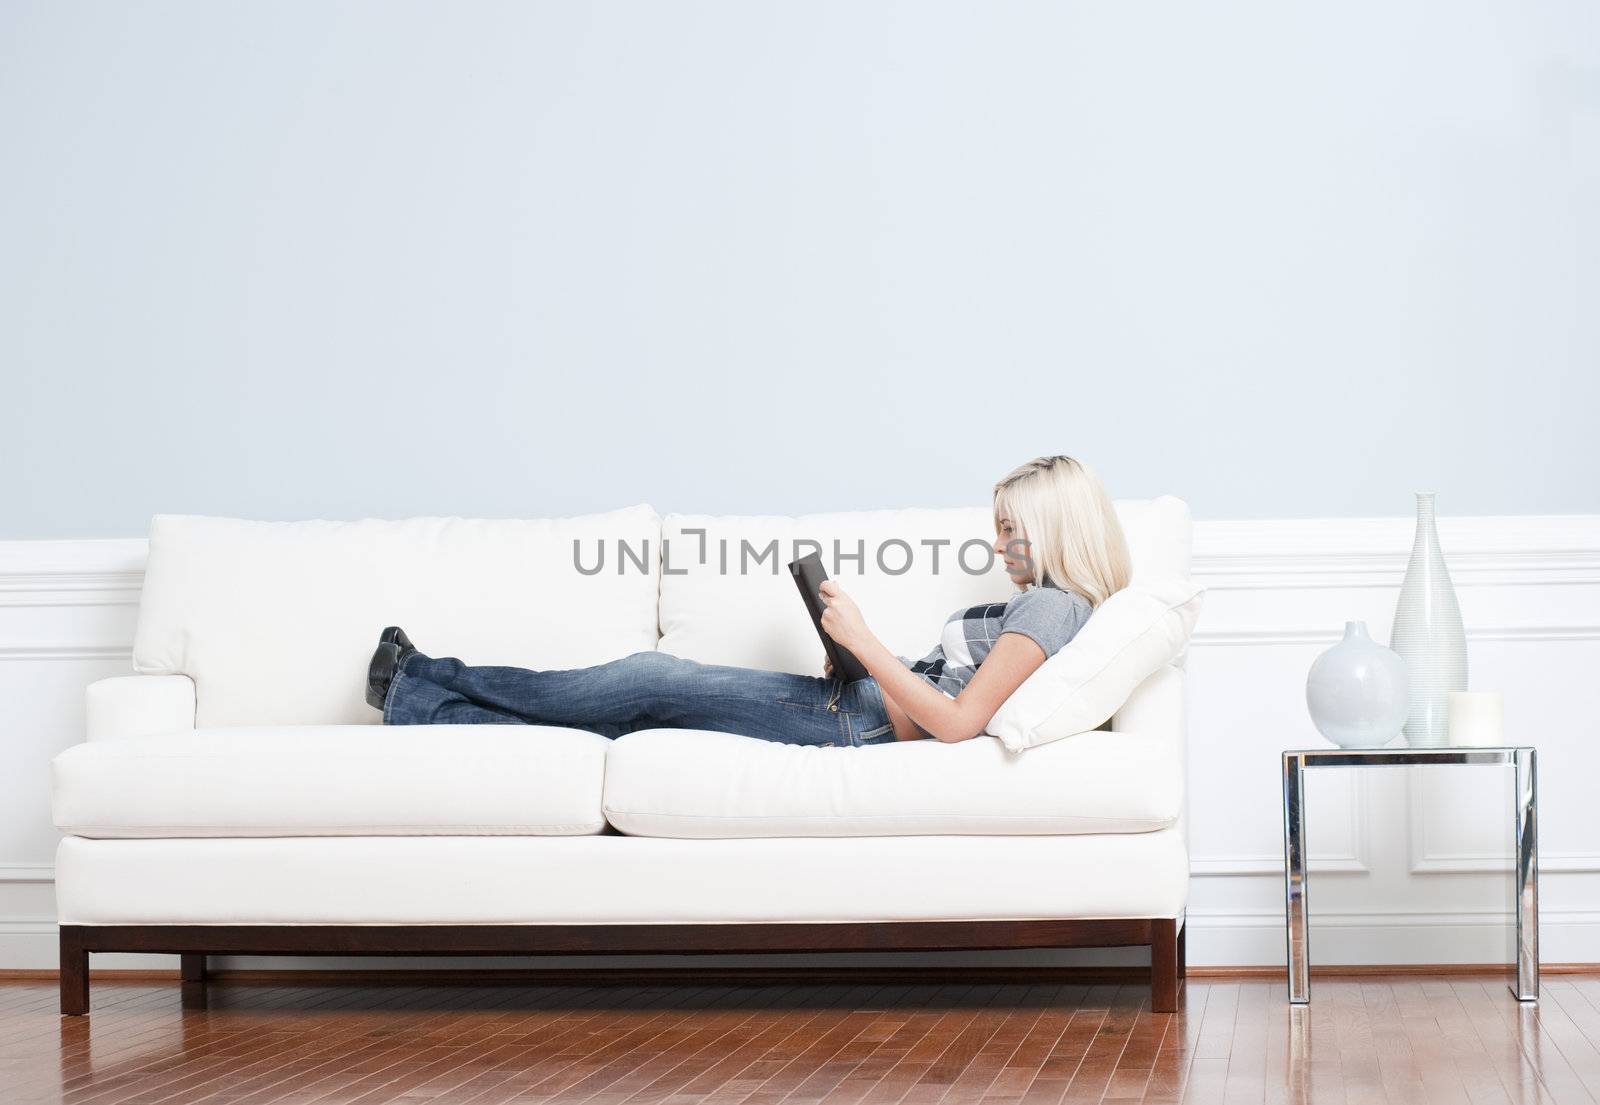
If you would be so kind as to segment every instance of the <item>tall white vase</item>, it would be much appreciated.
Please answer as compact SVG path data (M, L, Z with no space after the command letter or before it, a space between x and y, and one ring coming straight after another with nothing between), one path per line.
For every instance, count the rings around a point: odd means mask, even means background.
M1455 592L1438 542L1433 492L1418 492L1417 498L1417 522L1413 549L1399 597L1391 637L1391 648L1404 659L1408 675L1409 712L1404 728L1407 744L1413 747L1442 747L1448 744L1448 694L1467 688L1467 654L1463 624Z

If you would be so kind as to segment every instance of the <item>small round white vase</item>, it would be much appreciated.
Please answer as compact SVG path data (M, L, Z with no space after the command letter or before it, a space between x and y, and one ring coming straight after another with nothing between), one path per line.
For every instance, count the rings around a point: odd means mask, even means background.
M1348 748L1380 747L1396 737L1407 722L1409 705L1406 663L1396 652L1372 640L1363 621L1347 622L1343 639L1315 660L1307 678L1306 700L1313 723L1326 739L1338 746Z

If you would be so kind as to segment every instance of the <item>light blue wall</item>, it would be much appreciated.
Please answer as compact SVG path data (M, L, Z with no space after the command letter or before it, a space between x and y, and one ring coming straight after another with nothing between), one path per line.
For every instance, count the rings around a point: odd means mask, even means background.
M752 512L979 503L1007 467L1037 452L1072 452L1097 464L1118 496L1181 493L1202 517L1406 514L1413 488L1438 488L1442 513L1600 512L1600 10L1592 3L1394 3L726 2L108 3L4 1L0 24L0 537L137 535L155 510L289 517L421 514L547 515L649 501L661 509Z

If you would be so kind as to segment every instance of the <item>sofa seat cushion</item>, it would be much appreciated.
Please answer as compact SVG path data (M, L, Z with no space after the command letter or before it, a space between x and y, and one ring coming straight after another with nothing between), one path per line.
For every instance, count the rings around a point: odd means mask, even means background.
M82 744L62 752L53 762L54 821L65 834L100 838L481 835L586 835L604 831L601 797L608 739L585 731L539 726L442 725L406 727L336 726L226 728Z
M1095 731L1060 740L1020 755L1008 752L996 738L983 736L953 745L929 740L852 748L789 745L743 736L695 730L646 730L619 737L608 756L604 794L606 819L622 833L656 837L703 838L939 835L1128 834L1154 831L1173 826L1181 813L1182 765L1168 741L1135 733Z

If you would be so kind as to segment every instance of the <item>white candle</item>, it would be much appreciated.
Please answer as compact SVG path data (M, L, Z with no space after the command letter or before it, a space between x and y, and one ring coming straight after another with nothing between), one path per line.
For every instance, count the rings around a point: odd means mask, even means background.
M1451 691L1448 697L1448 719L1449 741L1452 746L1479 747L1497 747L1503 745L1503 693L1497 692Z

